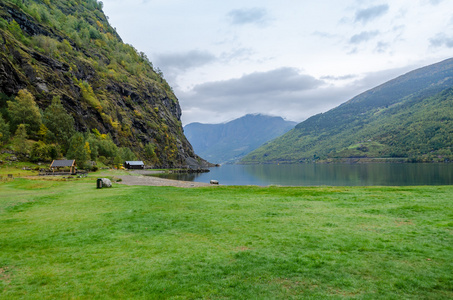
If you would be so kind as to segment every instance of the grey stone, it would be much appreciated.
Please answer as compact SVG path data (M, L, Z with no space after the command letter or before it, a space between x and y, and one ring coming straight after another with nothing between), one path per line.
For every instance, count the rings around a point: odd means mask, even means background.
M108 188L112 187L112 182L107 178L101 178L102 182L102 187Z

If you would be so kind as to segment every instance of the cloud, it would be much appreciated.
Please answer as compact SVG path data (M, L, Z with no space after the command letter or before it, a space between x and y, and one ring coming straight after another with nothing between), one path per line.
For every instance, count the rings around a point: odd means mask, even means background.
M378 41L375 51L379 53L384 53L390 48L390 44L389 43L381 42L383 41L379 42Z
M316 91L327 86L324 81L303 73L293 68L286 67L264 72L257 72L245 75L241 77L222 81L208 82L195 86L192 90L178 92L178 97L183 110L183 120L185 124L201 119L205 122L217 123L227 121L241 116L248 113L262 113L281 116L294 120L304 119L315 113L319 112L319 107L332 107L331 101L337 104L339 99L338 94L332 93L328 101L319 100Z
M250 61L255 53L254 49L248 48L235 48L228 52L223 52L219 57L222 62L228 63L235 60L244 61Z
M260 93L244 95L242 94L224 94L220 92L216 95L199 90L188 93L183 93L179 95L180 103L183 110L183 123L186 124L196 121L203 120L203 123L219 123L228 121L250 113L261 113L269 115L280 116L286 119L296 121L302 121L315 114L326 111L340 104L357 94L347 89L325 85L314 89L294 91L279 91L271 93Z
M194 68L199 67L211 63L216 60L216 56L208 52L196 50L192 50L187 52L181 53L174 53L158 54L155 59L156 65L164 67L167 69L175 69L183 71Z
M359 44L367 41L374 38L374 37L378 36L380 32L378 31L365 31L351 37L349 42L352 44Z
M227 15L229 19L231 24L235 25L256 24L263 24L267 22L268 16L267 11L263 8L252 8L250 9L239 9L231 10Z
M431 46L436 47L442 47L453 48L453 37L445 35L444 33L440 33L436 35L436 37L430 39L430 42Z
M337 38L338 36L337 34L333 34L328 32L314 31L312 34L313 36L317 36L318 37L330 39L333 38Z
M338 76L333 76L329 75L325 76L322 76L321 79L324 80L338 81L349 80L353 79L357 77L357 75L349 74L348 75Z
M444 1L442 0L429 0L429 2L433 5L437 5L442 2Z
M366 23L383 15L387 13L390 7L386 4L381 4L383 5L379 5L360 10L357 11L355 15L355 22L359 22Z
M180 91L178 95L183 112L183 124L199 121L212 124L226 122L250 113L262 113L277 116L281 116L289 120L300 122L316 114L327 111L372 88L414 69L416 65L407 67L385 70L377 72L339 76L325 76L319 80L309 75L300 73L297 69L289 68L283 68L265 72L248 74L238 78L222 81L204 83L194 87L191 91L186 92ZM339 86L326 84L324 80L328 81L335 80L344 80L348 84Z
M369 72L364 74L349 86L348 89L352 87L355 90L360 92L360 93L365 91L371 89L389 81L405 74L418 68L422 67L422 65L406 65L408 66L379 71L375 72ZM359 93L357 93L354 96L358 95Z
M231 80L204 83L194 87L194 91L208 96L221 97L235 95L259 95L272 93L291 92L313 89L323 84L323 81L317 79L309 75L304 74L300 74L298 70L293 68L285 67L266 72L257 72L245 75L240 78L230 79Z

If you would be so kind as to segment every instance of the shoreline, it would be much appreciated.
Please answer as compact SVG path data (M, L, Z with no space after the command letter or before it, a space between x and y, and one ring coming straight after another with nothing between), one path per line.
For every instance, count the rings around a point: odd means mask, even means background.
M129 172L133 175L116 175L115 177L122 180L116 183L121 184L132 186L140 185L141 186L164 186L185 188L204 187L210 187L215 186L209 183L205 183L185 181L176 180L170 179L166 179L153 176L145 176L155 174L164 173L163 171L136 170Z

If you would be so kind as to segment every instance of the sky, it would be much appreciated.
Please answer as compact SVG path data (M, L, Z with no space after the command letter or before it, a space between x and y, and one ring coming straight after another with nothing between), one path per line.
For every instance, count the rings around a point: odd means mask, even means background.
M363 92L415 69L453 57L453 1L449 0L345 0L341 1L325 0L234 0L224 1L202 0L103 0L103 10L123 40L148 56L155 69L159 68L175 92L183 111L182 118L183 125L194 122L215 124L229 121L247 114L258 113L282 117L288 120L300 122L313 115L327 111Z

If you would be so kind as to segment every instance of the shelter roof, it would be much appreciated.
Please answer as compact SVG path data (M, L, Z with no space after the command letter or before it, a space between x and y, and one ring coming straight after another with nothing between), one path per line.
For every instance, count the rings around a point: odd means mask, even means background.
M50 167L70 167L75 166L75 160L54 160L51 165Z
M143 161L126 161L125 163L129 165L144 165Z

